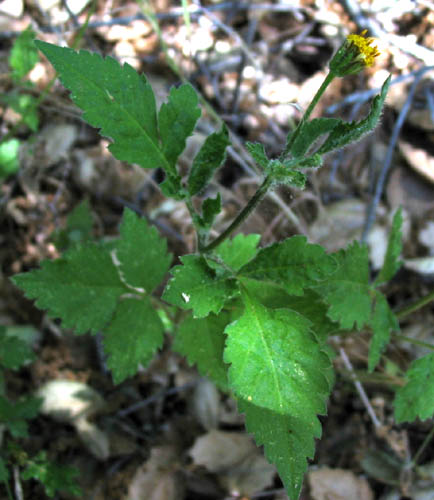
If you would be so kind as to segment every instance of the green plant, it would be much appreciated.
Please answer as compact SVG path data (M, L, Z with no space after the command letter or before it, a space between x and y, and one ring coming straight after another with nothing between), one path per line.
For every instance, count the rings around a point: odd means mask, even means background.
M33 362L35 356L30 345L31 341L27 329L7 328L0 325L0 425L1 433L0 456L0 480L6 487L8 499L12 500L13 496L9 484L11 467L16 467L21 470L21 479L26 480L33 478L42 483L48 496L52 498L57 490L67 491L78 496L82 491L76 486L74 477L79 473L74 467L57 465L48 460L46 452L42 450L34 457L30 457L20 443L29 437L28 420L35 418L38 414L41 403L41 399L31 396L24 396L18 401L12 401L6 396L5 370L17 370L24 365ZM3 438L6 432L8 439Z
M208 137L193 161L185 183L177 168L177 161L200 116L197 94L188 83L171 89L168 100L157 111L153 92L147 80L127 64L121 67L114 59L37 41L36 45L52 63L87 122L112 139L109 149L116 158L148 168L162 167L166 176L160 190L168 197L186 202L197 234L197 252L180 257L181 263L170 270L171 276L160 299L153 293L164 279L172 262L165 240L145 221L126 208L117 240L109 242L82 241L69 246L61 258L42 262L40 269L15 276L13 280L36 305L79 334L103 332L104 345L115 384L135 374L140 364L146 366L163 343L164 326L156 309L163 309L177 328L173 347L225 391L229 391L238 402L239 411L245 414L246 427L275 465L291 499L298 498L308 459L314 456L314 439L321 437L321 425L316 415L324 415L334 379L333 352L326 342L330 334L350 330L372 329L368 371L375 370L392 332L400 330L398 321L380 287L391 279L399 268L401 213L396 212L384 265L377 278L371 282L367 246L356 242L335 253L327 254L323 247L309 243L301 234L259 249L260 235L250 234L228 239L271 188L282 183L304 189L308 169L321 167L323 155L358 140L377 125L389 85L389 76L364 120L348 123L332 118L310 119L311 112L332 79L356 72L371 64L378 52L364 36L351 35L330 62L330 72L295 131L289 134L281 157L269 160L261 143L246 143L246 147L263 174L263 182L245 208L219 237L209 241L210 228L221 208L220 195L205 199L198 211L195 197L204 193L212 176L224 161L230 138L225 126ZM397 390L396 411L397 421L433 415L434 397L427 402L413 386L434 372L431 356L415 362L408 372L409 384Z

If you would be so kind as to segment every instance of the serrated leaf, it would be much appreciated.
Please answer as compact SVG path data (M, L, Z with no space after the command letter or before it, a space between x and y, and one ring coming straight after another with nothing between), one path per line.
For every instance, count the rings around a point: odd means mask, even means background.
M164 155L171 166L171 171L175 171L175 166L178 158L185 148L186 144L186 140L192 133L201 113L198 103L198 97L192 86L188 84L184 84L177 88L173 87L170 91L168 102L163 103L160 109L158 117L159 128L162 144L162 148Z
M326 409L324 404L325 396L329 390L329 384L324 374L330 368L330 360L321 350L319 344L310 330L310 322L297 313L288 309L268 310L243 289L242 296L245 307L244 315L226 328L227 339L224 357L224 361L231 364L229 371L230 386L238 396L256 405L279 413L301 418L324 413Z
M261 143L256 143L246 142L245 145L246 148L258 166L259 166L264 170L266 169L270 161L267 156L264 147Z
M41 452L33 459L28 460L26 466L21 475L25 481L32 478L42 483L46 493L50 498L54 497L57 491L63 491L73 495L82 495L83 493L77 483L79 471L76 467L60 465L47 460L45 452Z
M317 418L299 418L280 414L254 405L242 400L238 400L238 408L240 412L245 414L245 423L247 431L253 435L258 446L264 446L264 454L270 462L276 465L279 474L290 500L298 500L303 480L307 467L307 458L313 458L315 450L314 438L321 438L321 425Z
M224 163L226 156L226 149L230 144L229 136L227 127L223 123L221 130L208 136L201 148L195 157L192 164L187 184L189 193L192 197L204 189L208 184L217 169Z
M161 167L169 173L176 175L173 165L161 150L158 133L155 100L152 89L145 76L138 74L127 62L122 66L111 57L102 57L84 50L77 52L69 48L57 46L37 40L35 44L46 56L54 66L64 86L71 90L71 97L75 104L83 110L83 119L93 126L101 129L101 134L115 141L108 148L118 160L136 163L145 168Z
M368 369L371 373L378 363L380 359L381 354L389 342L390 338L390 331L399 331L399 324L397 319L390 308L387 299L380 292L375 292L374 304L372 314L370 321L370 325L373 331L373 335L370 342L368 362Z
M35 305L41 309L47 309L50 316L56 318L61 318L63 327L75 329L76 333L81 334L89 331L96 332L102 329L109 321L115 309L119 296L128 290L121 281L117 270L113 263L110 255L103 247L93 243L89 243L85 246L72 248L61 258L52 261L46 260L41 263L41 268L27 273L16 275L12 278L13 283L23 290L27 298L36 300Z
M304 124L291 147L290 152L293 157L296 158L302 157L320 136L331 132L338 124L343 123L342 120L331 118L316 118Z
M22 79L35 65L39 61L37 50L34 45L34 41L35 34L30 25L19 36L15 41L11 50L9 61L9 63L12 69L12 76L15 81Z
M336 149L341 148L346 145L357 141L364 135L375 128L378 122L388 90L390 84L391 76L389 76L383 84L380 94L375 97L372 103L371 109L368 115L363 119L357 122L352 122L348 123L344 122L339 123L332 131L322 146L318 149L317 153L321 155Z
M239 277L273 282L282 286L288 294L297 295L302 295L304 288L326 278L336 270L335 258L326 254L323 247L307 243L306 237L298 235L287 239L282 242L276 243L260 250L254 259L239 270Z
M237 271L255 257L258 251L257 246L262 235L254 234L245 235L240 233L231 239L227 239L216 248L214 252L226 265L235 271Z
M25 362L34 360L35 356L33 352L26 342L14 336L7 336L6 328L0 325L0 365L8 369L16 370L22 366Z
M189 315L180 325L176 334L173 349L186 357L190 365L196 364L200 374L209 378L222 390L228 392L227 375L227 366L223 361L223 354L225 339L224 330L226 326L231 320L229 314L222 311L219 315L210 314L205 318L196 319Z
M136 374L139 365L146 367L157 350L162 347L164 338L164 327L157 313L152 307L148 298L140 299L128 298L119 303L113 318L104 334L104 348L108 358L107 363L112 372L114 383L119 384L127 378Z
M282 163L279 159L275 159L269 161L266 171L267 175L272 177L274 183L287 185L295 187L300 189L304 189L307 178L305 174L293 168L289 168L287 163Z
M12 403L0 395L0 422L4 423L14 438L28 437L28 429L26 420L36 417L42 402L41 398L28 397L19 401Z
M355 242L346 249L342 249L334 255L338 264L338 268L336 272L327 278L321 283L312 287L323 299L329 306L328 315L331 320L337 322L344 329L351 329L355 326L358 329L370 321L372 305L371 289L369 283L369 255L367 246Z
M132 211L125 207L122 223L120 227L120 234L121 236L116 245L116 255L120 263L120 268L124 278L130 286L144 289L147 293L151 293L161 282L168 270L172 259L172 255L167 253L167 241L161 237L155 227L150 227L145 218L140 218Z
M394 402L395 410L395 418L397 423L408 422L412 422L417 418L424 420L430 418L434 415L434 352L412 362L406 374L407 382L405 386L398 388Z
M401 207L396 212L393 219L392 228L389 236L387 249L383 265L377 278L374 284L378 285L388 281L394 276L401 266L401 261L398 260L402 250L402 226L403 220Z
M180 258L183 265L175 267L171 272L173 277L167 284L162 298L168 302L185 310L193 309L193 316L197 318L205 317L211 312L218 314L224 305L236 292L235 281L224 276L218 276L207 264L203 257L195 255L186 255Z

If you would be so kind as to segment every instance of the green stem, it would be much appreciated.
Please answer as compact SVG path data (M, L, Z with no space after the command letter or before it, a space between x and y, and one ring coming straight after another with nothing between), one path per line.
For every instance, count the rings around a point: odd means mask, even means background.
M434 300L434 289L433 291L426 295L426 296L419 299L415 302L404 308L396 312L396 316L398 319L402 319L417 310L421 308L433 300Z
M329 72L306 110L302 118L297 127L290 137L282 154L280 158L282 160L288 155L292 146L299 134L304 124L308 121L313 110L325 91L328 86L335 77L335 73Z
M222 233L218 237L205 247L202 249L202 253L207 253L214 249L226 239L233 231L237 229L252 212L265 195L272 182L272 178L269 176L267 176L261 185L245 207L238 215L226 230Z
M434 436L434 428L433 426L431 430L429 433L426 437L419 449L418 449L416 453L411 461L411 465L413 466L417 465L417 463L419 459L423 452Z

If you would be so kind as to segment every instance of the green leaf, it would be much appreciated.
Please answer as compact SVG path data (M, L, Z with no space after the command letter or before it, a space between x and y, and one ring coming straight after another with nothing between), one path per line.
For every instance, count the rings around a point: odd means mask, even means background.
M115 385L119 384L127 378L136 374L139 364L146 367L157 350L162 347L164 338L164 327L157 313L152 307L148 298L138 300L134 298L128 298L119 303L114 316L104 335L104 348L109 357L107 363L112 372Z
M47 460L45 452L41 452L33 459L28 461L25 468L22 473L23 480L27 480L32 478L40 482L44 485L45 491L50 498L54 497L57 491L62 491L74 495L82 496L83 492L77 485L79 471L76 467L59 465L51 462Z
M7 336L7 332L6 327L0 326L0 364L5 368L15 370L19 369L22 365L28 361L35 361L35 356L33 352L26 342L14 336Z
M407 372L406 377L408 381L405 386L398 388L394 402L395 410L395 418L397 423L407 422L411 422L418 418L424 420L432 417L434 413L434 353L427 355L412 362Z
M295 158L303 157L307 151L320 136L331 132L338 124L343 124L342 120L331 118L316 118L304 124L293 144L290 150L291 155Z
M101 134L111 138L114 142L108 147L113 155L120 160L138 164L145 168L161 167L169 173L176 174L173 165L161 150L158 133L155 100L152 89L145 76L139 74L127 63L121 67L117 61L110 57L103 58L98 55L82 50L78 52L65 47L60 47L38 40L34 43L46 56L54 66L64 86L71 90L71 96L76 105L84 111L83 118L91 125L101 129Z
M402 250L402 224L403 220L401 207L396 212L393 219L392 228L389 236L386 254L383 266L375 282L376 286L377 285L388 281L394 276L401 266L401 261L398 260Z
M335 273L327 278L321 283L312 287L323 299L329 306L328 316L333 321L338 322L343 329L352 329L354 326L359 329L370 320L372 307L371 289L369 283L369 256L367 246L355 242L346 249L333 254L336 259L339 267Z
M264 170L266 170L270 161L267 156L264 147L261 143L256 143L246 142L245 145L246 148L254 160L255 160L256 164Z
M224 163L226 156L226 149L230 144L229 136L227 127L223 123L221 130L208 136L198 153L194 158L188 180L188 190L191 196L195 195L204 189L208 184L217 169Z
M19 168L19 155L20 141L14 138L0 144L0 180L9 176L17 172Z
M143 289L148 293L152 292L161 282L168 270L172 259L172 255L167 253L167 241L161 237L155 227L150 227L145 218L140 218L132 211L127 208L124 211L123 219L120 228L120 234L121 236L116 245L116 255L120 263L120 269L125 280L130 286Z
M216 198L209 198L205 199L202 205L202 217L199 217L198 220L199 225L204 229L208 230L214 222L216 216L220 213L221 209L221 196L218 192Z
M391 76L389 76L382 86L381 93L374 98L370 111L366 118L360 121L348 123L344 122L339 123L332 131L322 146L318 149L317 153L321 155L359 140L364 135L375 128L380 117L385 99L387 95L388 89L390 84Z
M315 450L314 438L321 438L321 425L317 418L302 418L284 415L254 405L242 400L238 400L238 408L241 413L245 413L245 423L247 431L253 435L258 446L264 446L264 454L270 462L276 465L279 475L291 500L298 500L303 480L307 467L307 458L313 458Z
M297 295L302 295L304 288L328 277L336 270L336 263L333 257L326 254L323 247L307 243L306 237L298 235L287 239L282 242L276 243L260 250L254 259L239 270L239 276L262 281L273 282L282 286L288 294Z
M23 78L35 65L39 60L37 51L33 42L35 34L29 25L19 36L15 41L11 50L9 61L9 63L13 71L12 74L14 80L17 81Z
M397 319L391 310L387 300L384 295L375 291L373 312L370 321L370 325L373 331L373 335L370 342L368 362L368 369L371 373L378 363L382 352L388 344L390 339L390 331L399 331L399 324Z
M226 326L231 320L229 314L222 311L219 315L210 314L205 318L196 319L189 315L180 325L175 338L173 349L186 357L190 365L196 364L200 374L209 378L222 390L228 392L227 375L227 366L223 361L223 354L225 339L224 330Z
M118 298L128 290L121 281L117 270L110 255L103 247L90 242L85 246L70 249L62 258L52 261L43 261L40 269L14 276L11 281L25 292L25 296L31 299L37 299L35 305L41 309L47 309L51 317L62 319L63 328L73 328L79 334L89 331L96 332L102 329L109 321L116 307Z
M295 312L288 309L271 310L264 307L243 289L242 296L245 307L244 315L226 328L227 337L224 361L231 364L229 371L230 386L238 396L256 405L279 413L301 418L311 417L319 413L324 414L326 410L324 400L329 391L329 383L324 374L330 367L330 360L322 351L316 339L310 330L310 322Z
M226 239L215 249L214 253L229 267L235 271L237 271L255 257L258 251L257 246L261 237L259 234L253 234L245 235L240 233L232 239Z
M266 171L267 175L271 176L275 184L283 184L295 187L300 189L304 189L307 178L305 174L293 168L289 168L288 163L282 163L279 159L269 161Z
M73 246L87 242L92 238L93 219L88 200L84 200L74 208L68 216L67 219L66 227L63 229L56 230L52 236L54 244L59 250L64 251Z
M198 97L192 86L188 84L184 84L178 88L172 87L169 95L169 99L167 103L163 103L160 109L158 117L159 128L162 145L162 150L164 155L171 167L170 172L174 172L176 163L179 156L184 150L186 145L186 140L192 133L201 114L201 110L198 106Z
M26 420L31 419L36 417L42 402L41 398L28 397L14 403L9 402L6 398L0 396L0 422L4 423L14 438L23 438L28 437L28 429Z
M218 314L227 300L232 298L236 291L235 281L227 278L226 276L217 276L216 272L208 266L204 258L196 255L185 255L180 259L183 264L182 266L176 266L171 272L173 277L167 284L162 298L168 302L179 307L184 310L193 309L193 316L197 318L205 317L211 312Z
M0 458L0 480L1 482L5 482L9 480L10 474L9 476L9 471L3 458L1 456Z

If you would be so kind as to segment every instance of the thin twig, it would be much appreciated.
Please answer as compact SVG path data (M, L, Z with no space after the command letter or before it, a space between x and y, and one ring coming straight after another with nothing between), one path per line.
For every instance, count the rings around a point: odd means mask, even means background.
M342 347L339 350L341 358L345 366L349 372L352 379L354 383L356 389L375 427L378 428L382 427L382 426L375 413L365 392L362 385L358 379L353 367L346 353Z

